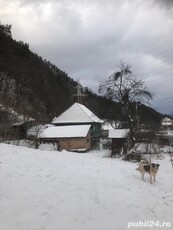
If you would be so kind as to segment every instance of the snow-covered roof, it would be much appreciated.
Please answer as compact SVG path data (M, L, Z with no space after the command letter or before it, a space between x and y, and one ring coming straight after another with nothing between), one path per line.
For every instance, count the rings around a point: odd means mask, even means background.
M109 133L108 137L111 138L125 138L128 133L129 133L129 129L111 129L110 131L109 129Z
M39 136L39 138L64 138L81 137L86 137L88 133L91 126L92 125L75 125L71 126L57 126L49 127L42 132Z
M172 122L172 119L171 119L167 117L166 117L162 119L162 122L170 122L168 121Z
M102 123L103 121L99 118L96 115L83 105L78 103L74 103L73 105L64 112L58 117L55 117L52 122L52 124L72 123L94 123L92 122Z
M27 136L36 136L36 137L40 135L46 128L50 127L54 127L54 126L50 124L46 124L44 125L36 125L31 127L27 132Z
M108 121L104 121L104 124L102 126L102 130L108 130L118 128L120 126L120 122L117 122L113 121L112 124Z
M162 118L162 123L163 127L165 125L172 125L173 121L173 120L167 117L166 116L163 120Z

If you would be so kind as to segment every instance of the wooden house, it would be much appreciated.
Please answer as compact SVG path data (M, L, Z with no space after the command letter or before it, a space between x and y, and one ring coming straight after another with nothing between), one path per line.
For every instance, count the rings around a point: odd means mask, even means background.
M101 136L101 125L103 122L103 120L102 120L96 116L96 115L83 105L79 103L74 103L74 104L59 116L54 118L52 122L53 125L61 127L60 126L66 127L64 126L76 126L91 125L90 132L91 144L91 148L94 148L97 144L98 143Z
M172 128L173 124L173 120L167 117L166 117L162 119L161 124L162 128L164 129L167 128L165 129L169 128Z
M9 139L13 138L11 139L26 139L27 137L27 131L29 127L33 124L34 119L30 118L29 119L23 120L15 123L11 125L10 130L11 134L11 138Z

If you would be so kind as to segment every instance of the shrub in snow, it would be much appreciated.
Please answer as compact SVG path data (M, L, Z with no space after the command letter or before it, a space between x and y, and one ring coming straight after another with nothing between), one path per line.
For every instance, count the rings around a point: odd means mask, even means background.
M143 159L140 153L135 151L133 148L132 150L130 150L127 154L122 157L123 160L133 162L139 162Z

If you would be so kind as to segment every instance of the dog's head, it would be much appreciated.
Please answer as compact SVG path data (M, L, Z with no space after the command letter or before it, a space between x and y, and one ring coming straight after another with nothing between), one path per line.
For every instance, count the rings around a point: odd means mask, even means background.
M153 163L151 164L151 168L158 170L158 169L160 165L161 164L157 164Z

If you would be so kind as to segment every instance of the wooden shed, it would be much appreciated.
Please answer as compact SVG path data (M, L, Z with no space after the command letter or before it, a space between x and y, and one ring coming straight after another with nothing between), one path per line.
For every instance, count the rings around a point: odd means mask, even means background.
M111 153L112 157L114 155L118 155L116 154L121 155L123 152L124 144L129 132L129 130L127 129L111 129L113 130L109 130L109 137L112 141L111 142Z
M82 152L88 151L91 147L91 139L90 141L91 133L91 125L83 125L77 126L79 125L75 125L71 126L57 126L49 127L42 132L39 137L41 143L52 143L56 145L57 146L57 150L61 150L60 151L64 149L69 151Z

